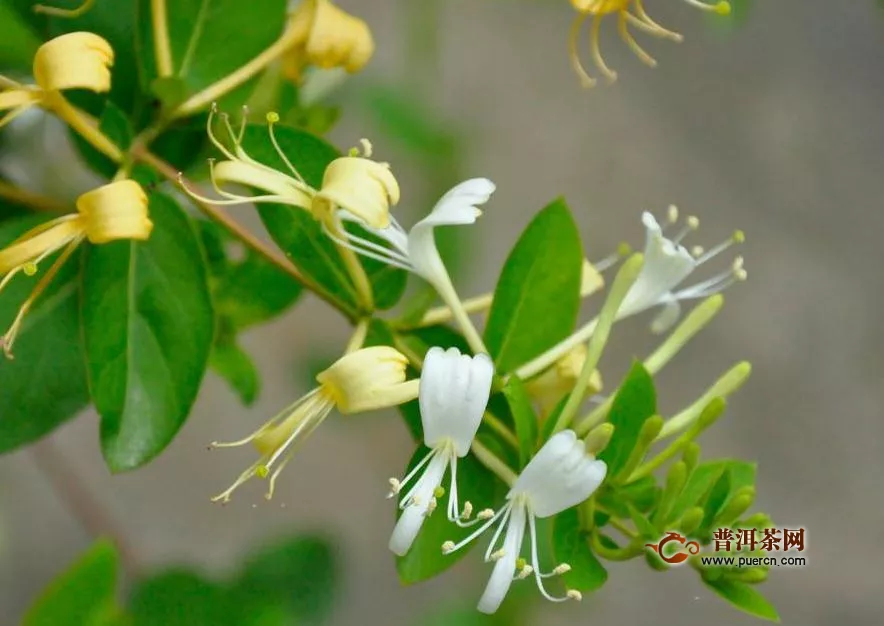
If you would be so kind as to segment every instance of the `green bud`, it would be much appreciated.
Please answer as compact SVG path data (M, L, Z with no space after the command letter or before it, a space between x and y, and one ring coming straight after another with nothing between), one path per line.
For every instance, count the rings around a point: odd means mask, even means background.
M677 524L679 530L685 535L689 535L698 529L704 518L704 509L698 505L687 510Z
M678 461L672 465L667 473L665 485L652 520L656 526L666 526L669 521L669 514L671 507L675 500L681 493L685 485L688 474L687 466L684 461Z
M752 505L755 498L756 492L754 487L748 486L739 489L718 514L715 519L715 524L721 526L728 525L749 509Z
M615 429L614 425L610 423L603 423L593 428L587 436L584 442L586 451L596 457L607 447L611 439Z
M747 362L741 362L734 366L722 376L693 403L685 409L668 420L660 433L659 438L664 438L688 427L692 424L708 409L711 402L716 399L722 399L739 389L751 373L751 365ZM713 420L719 416L724 407L720 407L718 415L707 415L705 420Z
M752 515L742 520L735 525L735 527L742 528L753 528L761 530L774 527L773 521L768 514L759 512Z
M663 425L664 421L662 417L657 414L645 420L639 432L635 446L631 452L625 464L620 470L615 478L619 478L621 482L629 478L645 457L649 449L653 444Z
M700 444L692 441L683 448L682 459L686 466L689 475L699 463L701 452Z
M768 577L768 570L760 567L754 567L752 568L735 570L728 573L727 578L749 584L757 584L766 581Z

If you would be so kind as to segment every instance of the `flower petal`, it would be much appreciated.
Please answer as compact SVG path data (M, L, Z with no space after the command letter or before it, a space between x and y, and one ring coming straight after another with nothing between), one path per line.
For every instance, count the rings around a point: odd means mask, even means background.
M488 402L494 368L489 355L481 354L472 357L462 354L455 347L444 351L438 347L433 347L427 352L421 377L419 397L425 444L429 447L434 447L446 440L453 441L457 455L461 458L467 454L480 423Z
M389 542L389 549L399 556L404 556L411 547L426 517L427 507L434 495L435 490L440 486L449 462L449 456L443 452L437 452L419 479L412 492L415 503L409 505L404 508L395 526Z
M481 613L492 614L497 611L504 599L512 583L524 535L526 518L525 506L517 503L512 510L503 545L503 556L496 561L492 573L477 607Z

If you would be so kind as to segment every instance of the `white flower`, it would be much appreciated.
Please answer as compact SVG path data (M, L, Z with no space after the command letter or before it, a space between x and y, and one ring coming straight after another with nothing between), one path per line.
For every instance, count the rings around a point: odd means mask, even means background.
M432 284L445 300L449 301L454 289L435 244L434 228L438 226L473 224L482 213L478 206L487 202L496 187L489 179L475 178L460 183L447 192L436 204L430 214L413 226L407 233L391 215L389 227L380 229L372 228L362 220L346 211L341 211L341 218L358 223L368 231L386 241L390 246L382 246L349 232L343 233L344 239L339 239L337 233L328 233L340 243L365 256L417 274Z
M735 282L745 280L746 276L742 257L736 257L730 268L710 278L690 286L678 289L679 285L698 267L736 243L742 243L744 236L742 231L736 231L731 238L707 251L697 245L690 251L680 243L689 232L698 228L700 222L695 216L688 217L684 227L671 239L663 235L665 228L660 226L654 216L646 211L641 217L646 230L646 243L644 253L644 264L636 281L628 293L618 313L618 319L658 306L663 307L650 326L653 332L663 332L676 322L680 314L679 301L703 298L723 290ZM678 210L670 206L668 225L674 224L678 218Z
M426 517L432 513L444 491L441 486L446 470L450 467L450 482L447 515L449 520L462 525L469 525L464 521L471 516L472 505L466 502L462 513L459 506L457 491L457 459L467 455L479 426L489 398L493 374L493 363L485 353L474 356L463 355L455 348L444 350L434 346L427 352L420 381L419 400L425 445L432 450L401 480L391 479L391 497L397 494L422 470L424 471L401 500L399 506L402 512L391 536L389 548L400 557L408 552Z
M550 517L582 502L592 495L605 478L607 468L604 462L596 459L586 451L584 444L571 429L552 436L531 460L514 483L507 497L507 503L471 535L459 543L447 542L442 547L444 553L448 554L466 545L497 522L497 527L485 554L485 561L495 561L493 572L478 605L478 610L484 613L494 613L503 601L513 580L525 578L533 574L538 588L545 598L555 602L582 598L578 591L569 589L564 597L551 596L544 587L542 579L566 573L571 567L563 562L548 573L541 573L539 566L535 519ZM530 539L530 561L520 558L526 523ZM503 543L497 547L503 533Z

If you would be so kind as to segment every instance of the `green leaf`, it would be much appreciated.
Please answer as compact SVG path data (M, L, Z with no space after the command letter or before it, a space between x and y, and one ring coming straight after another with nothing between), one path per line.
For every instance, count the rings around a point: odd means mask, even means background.
M242 403L248 406L254 402L260 391L261 384L259 371L248 353L235 341L221 343L216 342L212 349L209 362L209 366L214 372L227 381L239 396Z
M7 68L14 68L26 72L31 70L33 57L41 42L32 29L14 10L8 2L0 2L0 21L3 25L4 44L0 49L0 66Z
M656 413L656 396L652 378L640 362L635 362L621 385L614 399L608 418L615 428L611 441L599 457L608 464L608 475L613 477L626 463L638 440L638 436L645 421Z
M580 288L583 254L578 229L564 200L559 198L547 206L535 217L522 234L508 257L496 287L485 331L485 342L501 373L509 372L540 354L545 350L568 336L576 322L580 300Z
M722 578L715 580L708 580L704 578L703 582L716 594L738 609L759 618L779 623L780 618L776 609L755 587L743 582Z
M172 78L180 79L188 96L197 93L238 69L265 50L282 34L285 24L286 0L177 0L168 7L167 28L171 58ZM138 56L144 89L152 92L161 99L175 93L168 88L169 78L156 85L152 83L160 74L157 69L154 32L151 16L151 2L143 0L139 3ZM220 101L223 106L229 108L237 107L244 103L254 84L254 78ZM176 104L178 97L163 101L166 106Z
M47 290L37 300L24 321L14 347L15 359L10 361L0 354L0 387L3 391L3 408L0 414L0 452L9 451L40 438L74 416L88 404L89 399L79 326L78 284L79 280L79 255L75 254L66 263ZM33 279L19 273L0 293L0 329L7 329L40 277L54 262L54 256L43 261L40 272ZM31 216L6 220L0 224L0 248L45 220ZM0 205L0 213L12 210Z
M461 528L447 520L445 502L440 502L437 512L427 517L410 551L403 557L397 557L397 568L400 580L404 584L411 584L432 578L449 568L466 555L469 550L478 543L483 543L479 539L449 555L443 555L441 547L445 541L450 540L457 542L469 535L474 528ZM459 500L461 505L467 501L472 502L475 512L493 506L502 495L503 485L492 473L477 461L471 454L458 461L457 471ZM404 476L430 451L427 447L419 446L408 465ZM447 482L443 481L443 486L447 487Z
M690 475L684 488L673 504L668 521L676 521L691 507L703 505L725 469L724 463L718 461L699 464Z
M607 571L589 547L589 533L581 529L578 508L572 508L562 512L554 518L552 538L556 560L561 563L566 563L571 566L571 570L562 576L566 587L584 592L594 591L604 585L607 579Z
M221 585L205 579L197 574L186 570L172 570L161 573L139 583L133 591L129 608L132 615L132 626L238 626L232 619L231 612L236 609L226 591Z
M302 536L275 543L260 551L248 560L232 587L232 592L238 603L248 606L264 604L272 600L284 606L291 617L299 623L303 621L318 621L327 615L334 603L336 583L339 575L339 564L331 544L324 538L312 536Z
M503 389L503 393L507 400L514 421L516 435L519 441L519 450L520 468L524 467L533 455L537 444L538 432L538 418L531 405L531 401L523 382L515 375L511 375Z
M23 626L97 626L106 622L107 616L115 611L116 603L115 597L118 565L117 552L110 542L102 540L97 542L49 585L41 593L24 617Z
M102 451L111 470L117 472L133 469L151 460L168 445L185 421L196 398L209 356L214 330L214 319L202 251L190 221L177 204L165 195L153 194L150 199L150 214L155 226L147 242L120 241L93 247L87 256L83 285L82 315L92 398L101 417Z

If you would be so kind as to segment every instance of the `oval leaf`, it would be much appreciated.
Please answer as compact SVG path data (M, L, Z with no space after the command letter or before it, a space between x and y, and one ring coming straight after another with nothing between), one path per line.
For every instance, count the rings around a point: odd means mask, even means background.
M496 287L485 333L485 342L496 363L499 372L508 372L525 363L568 336L573 329L578 315L583 254L578 229L564 200L557 199L541 211L526 228L508 257Z
M118 560L115 548L108 541L98 541L85 553L45 589L28 611L23 621L23 626L59 626L69 624L85 625L98 623L98 620L111 614L116 606L115 598Z
M719 596L738 609L759 618L779 623L780 618L776 609L755 587L743 582L721 578L713 580L708 580L704 578L703 582Z
M514 422L516 435L519 442L519 451L520 467L524 467L533 455L537 444L538 432L538 418L532 406L531 401L523 382L515 375L511 375L504 387L503 393L507 400Z
M150 213L155 226L147 242L122 241L92 247L88 252L83 283L82 314L92 398L101 417L101 444L106 461L112 472L130 470L150 461L169 444L186 419L196 398L209 356L214 330L214 321L203 254L190 221L174 200L154 193L150 200Z
M654 415L656 410L656 396L652 378L641 363L636 362L633 366L618 390L607 418L615 427L612 439L599 457L608 464L608 476L613 477L625 465L637 443L640 432L645 421Z
M584 592L593 591L603 586L607 579L607 571L589 547L589 534L580 528L579 512L577 508L571 508L561 513L554 518L552 536L553 548L557 562L571 565L571 570L562 576L566 587Z

